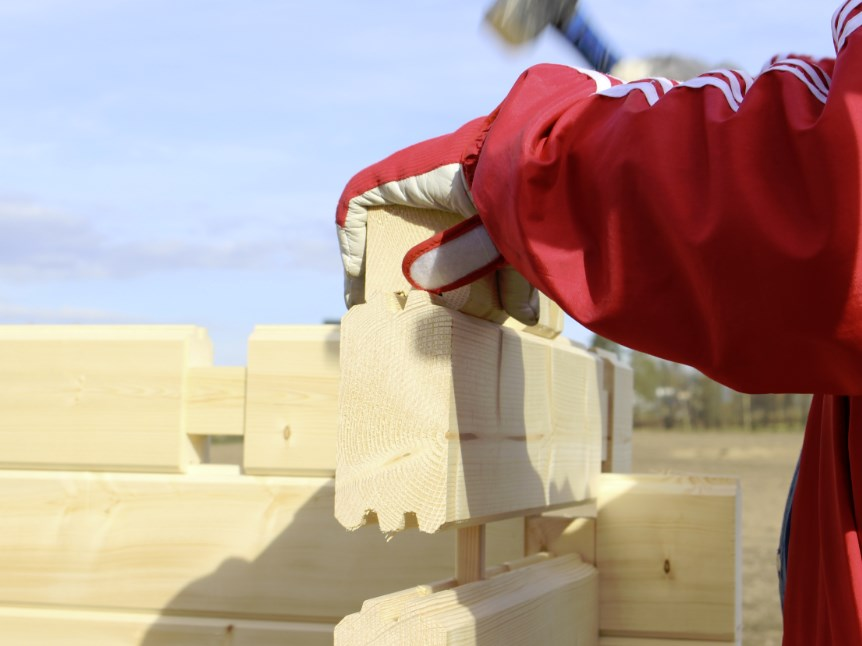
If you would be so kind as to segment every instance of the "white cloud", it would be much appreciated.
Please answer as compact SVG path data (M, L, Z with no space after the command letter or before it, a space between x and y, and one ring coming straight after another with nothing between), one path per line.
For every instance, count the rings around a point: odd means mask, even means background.
M0 202L0 276L19 281L129 277L158 272L217 269L240 270L276 270L287 266L330 270L338 258L333 236L332 243L317 238L297 235L281 227L277 230L258 228L236 237L223 230L218 238L203 236L118 240L95 227L92 221L40 205L16 202Z

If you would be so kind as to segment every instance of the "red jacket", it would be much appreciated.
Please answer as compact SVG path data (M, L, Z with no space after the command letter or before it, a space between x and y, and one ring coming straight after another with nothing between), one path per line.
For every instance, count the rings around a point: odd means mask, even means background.
M627 84L603 75L550 65L531 68L519 80L462 159L477 211L504 258L591 330L633 348L696 367L722 383L747 392L817 392L808 423L793 511L785 608L785 646L862 645L862 557L857 526L862 519L862 32L862 0L851 0L837 10L832 24L837 58L818 62L798 55L776 58L754 79L735 71L715 71L680 85L656 78Z
M586 326L625 345L692 366L737 389L755 392L826 392L862 394L862 264L860 249L862 125L862 36L848 38L836 61L815 62L796 56L777 61L753 80L738 72L713 72L678 86L656 79L622 85L614 79L561 66L538 66L527 71L488 120L486 131L465 158L465 170L478 212L503 256Z

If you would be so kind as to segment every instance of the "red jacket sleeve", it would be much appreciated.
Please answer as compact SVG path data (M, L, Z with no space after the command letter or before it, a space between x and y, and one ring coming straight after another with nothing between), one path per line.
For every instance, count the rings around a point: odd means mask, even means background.
M633 348L693 366L733 388L751 392L862 393L862 251L860 247L862 127L862 0L851 0L834 15L835 60L816 61L796 55L775 59L754 79L738 71L714 71L682 84L656 78L625 84L608 76L557 66L537 66L523 74L462 161L481 218L504 257L576 319L599 334Z

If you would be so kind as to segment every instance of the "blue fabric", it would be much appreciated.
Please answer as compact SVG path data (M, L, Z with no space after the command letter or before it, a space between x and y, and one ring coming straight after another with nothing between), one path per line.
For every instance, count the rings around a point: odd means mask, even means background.
M777 556L777 560L779 587L779 591L782 608L784 604L787 570L787 561L789 549L789 541L791 522L791 516L792 504L797 482L799 471L799 461L798 459L789 490L784 513Z

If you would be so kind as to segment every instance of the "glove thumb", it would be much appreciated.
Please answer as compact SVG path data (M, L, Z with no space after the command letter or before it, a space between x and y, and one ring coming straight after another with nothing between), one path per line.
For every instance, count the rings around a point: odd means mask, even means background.
M534 325L538 319L538 292L519 274L506 264L477 215L441 232L410 249L403 259L402 270L409 283L415 288L438 294L451 291L474 281L493 270L502 269L497 276L501 304L508 314L527 325Z
M471 282L503 265L504 261L478 216L473 216L435 235L410 249L403 259L402 270L409 283L415 288L438 294L456 289Z

